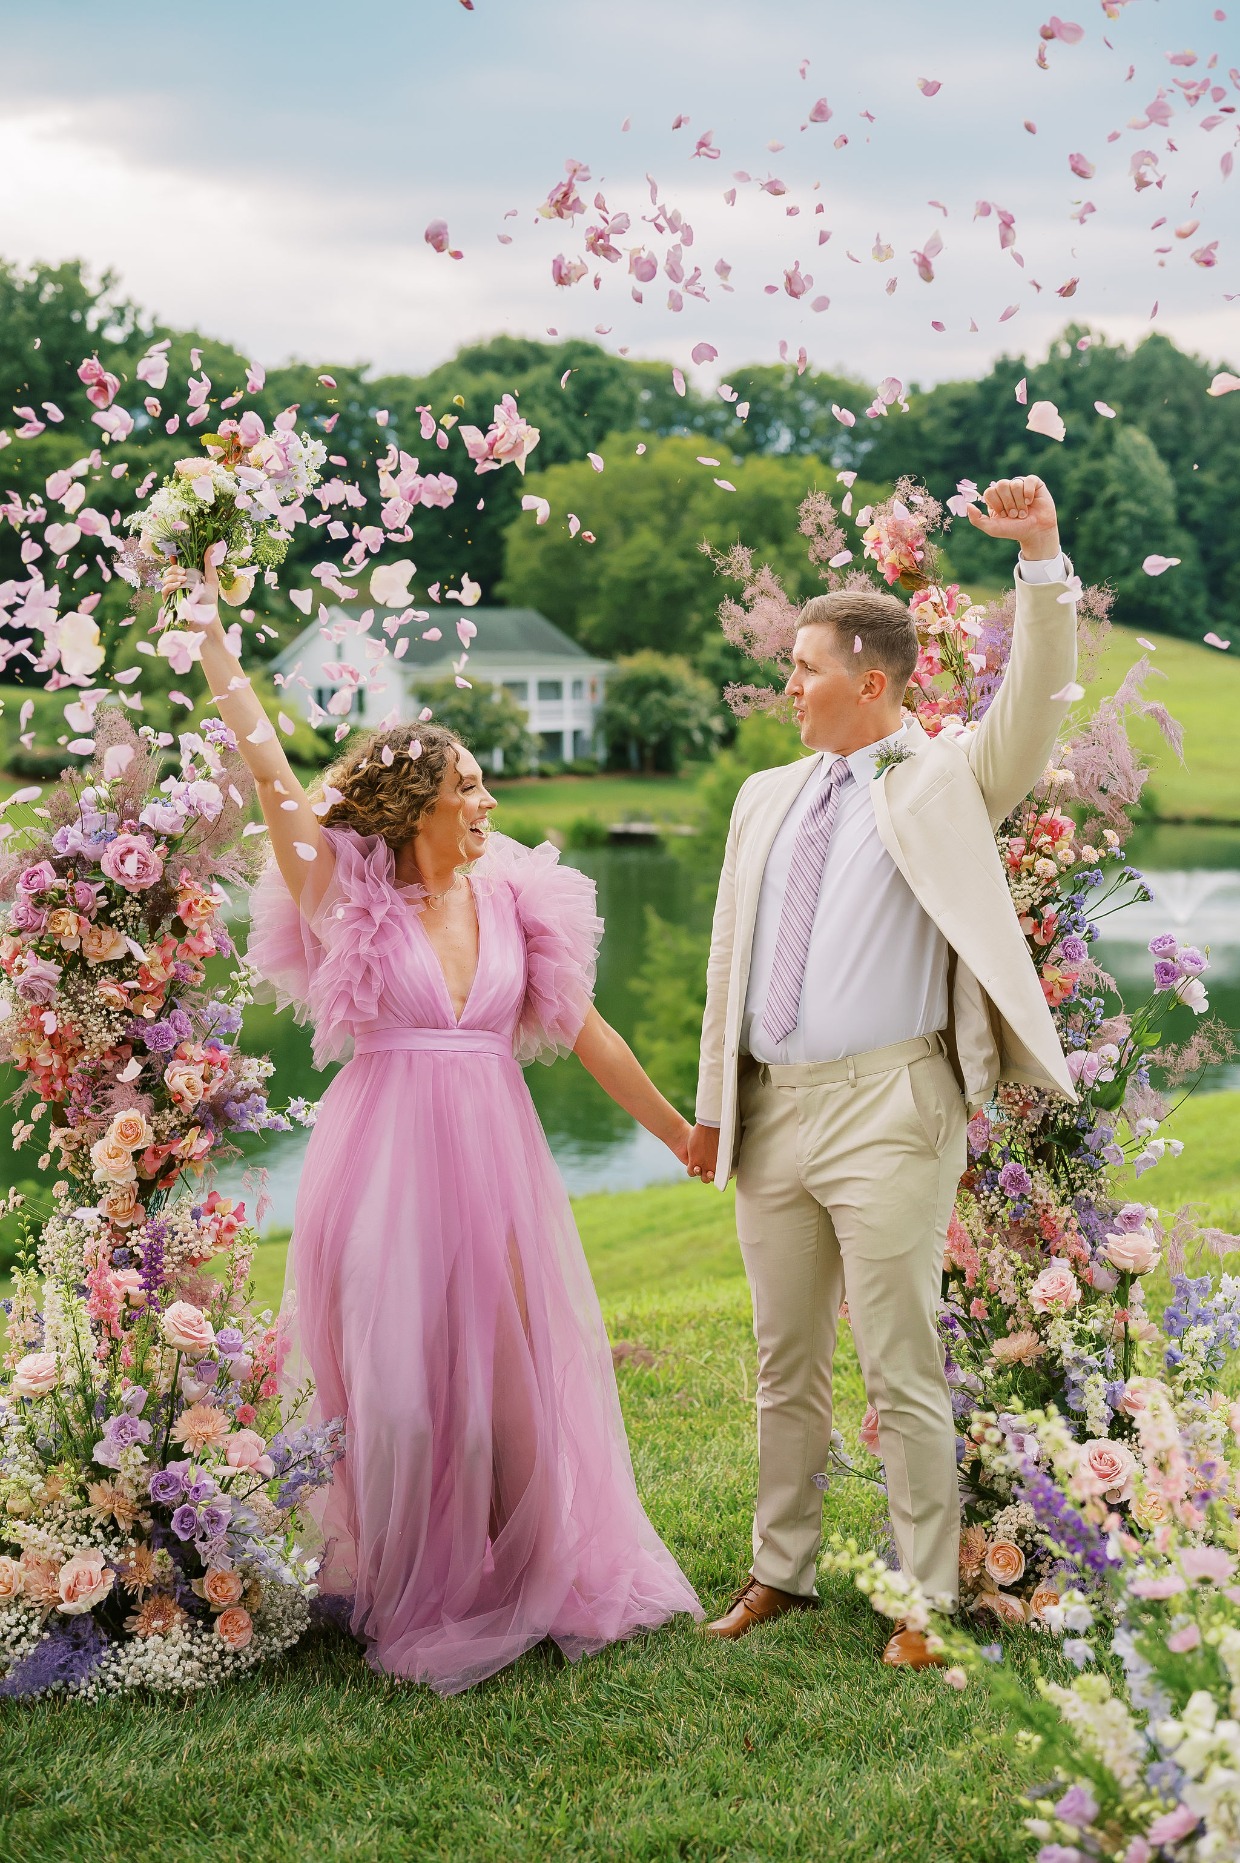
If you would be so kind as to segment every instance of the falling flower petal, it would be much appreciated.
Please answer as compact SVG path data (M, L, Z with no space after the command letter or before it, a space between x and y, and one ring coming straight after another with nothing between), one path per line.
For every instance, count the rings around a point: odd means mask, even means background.
M1098 400L1094 402L1095 411L1100 415L1111 420L1116 417L1116 411L1103 401Z
M1211 631L1206 633L1203 637L1204 643L1222 651L1228 650L1231 643L1223 640L1215 633Z
M1088 180L1093 178L1096 173L1096 165L1083 154L1078 152L1070 154L1068 160L1071 171L1080 178Z
M933 97L941 89L941 81L918 78L917 83L918 88L926 97Z
M1037 401L1029 408L1026 425L1028 431L1038 433L1061 443L1065 436L1065 425L1054 403L1050 401Z
M1162 556L1156 553L1148 554L1142 564L1142 568L1145 573L1152 576L1160 575L1170 568L1179 564L1181 559Z
M372 572L369 584L370 597L376 603L384 607L400 608L406 606L409 600L408 582L416 567L410 559L403 559L391 564L377 566Z
M605 468L605 462L599 454L592 452L587 452L586 456L595 472L602 473Z
M735 492L737 487L729 481L721 478L715 478L714 482L719 488L729 492Z
M1207 390L1208 395L1217 397L1240 389L1240 376L1223 370L1214 376Z
M1074 703L1084 696L1084 687L1076 682L1069 682L1058 691L1051 695L1052 700L1068 703Z
M695 345L691 353L691 360L696 364L702 364L716 359L718 355L717 349L708 342L703 341Z
M313 846L302 841L293 841L293 847L300 859L308 863L315 861L318 857L318 850Z
M1027 398L1027 382L1026 378L1022 378L1016 386L1014 392L1016 401L1022 406L1026 404Z

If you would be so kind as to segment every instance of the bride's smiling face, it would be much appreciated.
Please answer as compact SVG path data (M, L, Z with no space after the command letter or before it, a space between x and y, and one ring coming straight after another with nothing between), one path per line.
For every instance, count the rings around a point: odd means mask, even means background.
M458 865L463 861L474 861L485 851L488 819L497 802L486 789L482 769L470 751L460 744L455 750L455 765L450 764L435 803L422 817L415 837L421 853L429 854L437 862Z

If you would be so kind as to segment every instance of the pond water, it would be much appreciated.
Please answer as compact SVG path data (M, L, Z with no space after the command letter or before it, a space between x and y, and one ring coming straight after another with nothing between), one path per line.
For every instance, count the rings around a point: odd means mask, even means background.
M1151 980L1148 940L1166 929L1210 951L1210 1008L1232 1027L1240 1027L1240 830L1160 827L1140 831L1128 851L1154 892L1154 902L1131 905L1108 919L1095 953L1133 1005L1141 1000ZM526 1075L551 1147L571 1193L637 1188L682 1174L671 1155L610 1102L573 1056L549 1068L535 1064ZM703 918L690 871L675 855L656 849L600 849L569 853L563 858L595 877L607 930L602 946L597 997L600 1012L629 1039L642 1013L633 982L646 950L646 908L679 925ZM256 1006L246 1020L247 1047L270 1053L277 1066L275 1103L297 1094L318 1098L327 1082L311 1068L308 1035L284 1016ZM264 1166L270 1203L265 1227L290 1225L307 1134L298 1132L269 1139L246 1161ZM1240 1064L1213 1069L1202 1090L1240 1087ZM220 1176L221 1189L253 1199L252 1188L243 1188L244 1164Z

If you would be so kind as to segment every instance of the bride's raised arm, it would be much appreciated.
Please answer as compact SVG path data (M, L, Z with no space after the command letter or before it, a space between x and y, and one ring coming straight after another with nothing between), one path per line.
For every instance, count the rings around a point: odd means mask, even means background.
M192 590L195 629L202 635L201 663L220 716L236 737L238 748L251 773L277 865L293 899L300 903L309 880L317 897L321 897L329 879L332 855L319 821L250 682L229 647L218 612L219 583L216 569L208 563ZM176 565L164 573L163 596L190 589L190 572Z

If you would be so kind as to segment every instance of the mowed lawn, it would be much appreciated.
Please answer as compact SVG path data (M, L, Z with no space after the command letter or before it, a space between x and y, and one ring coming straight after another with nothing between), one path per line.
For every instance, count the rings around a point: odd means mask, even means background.
M1145 696L1165 706L1184 729L1184 761L1181 765L1152 722L1134 719L1131 726L1132 741L1154 766L1148 787L1157 817L1173 820L1240 823L1240 758L1237 754L1236 719L1240 712L1240 635L1227 652L1161 634L1151 637L1155 650L1149 656L1155 672L1146 685ZM1145 652L1133 630L1113 628L1093 683L1079 709L1093 711L1099 698L1114 692L1130 668Z
M337 1859L596 1860L728 1859L733 1863L822 1858L841 1863L1013 1863L1033 1856L1019 1801L1024 1765L999 1714L975 1688L958 1695L937 1676L887 1672L878 1663L883 1627L856 1592L831 1579L820 1612L794 1615L732 1647L711 1644L687 1621L574 1666L540 1649L478 1689L448 1701L372 1674L349 1639L320 1630L281 1663L213 1697L119 1702L100 1709L61 1701L6 1706L0 1724L0 1857L40 1863L165 1863L170 1853L263 1863L325 1863ZM746 1569L755 1463L753 1347L746 1290L733 1238L731 1197L684 1184L577 1202L577 1215L612 1337L639 1487L653 1520L712 1611L722 1606ZM1141 1179L1141 1193L1167 1211L1192 1200L1209 1221L1239 1223L1240 1093L1191 1102L1177 1118L1184 1158ZM869 1482L845 1478L828 1495L827 1525L882 1543L881 1492ZM864 1396L846 1327L837 1362L838 1422L854 1441ZM1027 1633L1008 1637L1009 1658L1030 1678L1037 1662L1057 1674L1054 1652ZM285 1245L271 1241L259 1251L259 1301L278 1298Z

